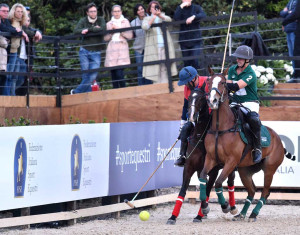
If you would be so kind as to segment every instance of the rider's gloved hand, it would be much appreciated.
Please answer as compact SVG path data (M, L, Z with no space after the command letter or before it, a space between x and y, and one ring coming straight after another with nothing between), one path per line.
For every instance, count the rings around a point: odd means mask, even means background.
M187 124L187 120L181 120L180 124L179 135L177 139L180 139L180 136L182 128L185 124L186 122Z
M233 92L233 93L239 90L240 89L238 84L236 83L227 83L227 90L228 88L229 92Z

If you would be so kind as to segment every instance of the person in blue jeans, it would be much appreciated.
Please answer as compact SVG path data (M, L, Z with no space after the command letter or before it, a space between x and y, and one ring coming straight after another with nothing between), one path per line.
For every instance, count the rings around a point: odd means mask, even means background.
M289 56L293 56L294 47L295 37L295 33L297 25L297 22L295 21L293 22L292 22L283 27L283 29L286 34L288 49ZM280 16L283 18L285 18L294 11L297 3L297 0L290 0L284 9L280 12ZM294 61L293 63L293 68L294 66Z
M185 20L185 24L181 24L180 26L179 41L183 57L194 56L198 57L190 60L184 60L184 66L193 66L196 70L200 68L199 58L201 54L201 47L202 41L201 36L200 25L199 21L207 16L206 15L201 6L196 4L192 4L192 0L182 0L182 2L176 9L174 15L174 19L177 21Z
M134 33L135 38L132 49L133 47L135 54L136 63L143 63L144 56L145 42L145 31L142 29L136 29L135 28ZM137 17L130 23L132 27L141 26L142 24L143 19L147 16L145 7L141 4L137 4L134 8L134 13ZM138 81L138 85L144 85L151 84L154 83L150 80L145 78L142 74L143 70L143 66L141 65L137 67Z
M99 32L106 30L106 26L105 22L103 18L97 15L97 6L93 3L89 3L86 8L86 17L82 18L78 23L75 28L74 33L79 34L83 36L82 46L80 47L79 54L81 69L82 71L94 69L99 69L101 62L101 50L105 49L105 44L101 42L103 42L103 35L89 36L89 34ZM90 92L92 83L97 78L98 72L87 72L82 74L82 81L76 89L71 89L71 94Z

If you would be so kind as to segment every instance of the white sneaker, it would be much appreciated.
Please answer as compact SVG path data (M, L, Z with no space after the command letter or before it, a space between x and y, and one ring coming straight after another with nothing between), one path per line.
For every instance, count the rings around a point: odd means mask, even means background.
M74 93L74 89L71 89L70 94L73 95Z

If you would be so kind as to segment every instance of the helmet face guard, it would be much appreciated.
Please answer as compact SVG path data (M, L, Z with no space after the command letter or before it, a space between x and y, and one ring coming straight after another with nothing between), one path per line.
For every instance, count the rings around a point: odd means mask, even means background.
M243 46L239 46L236 50L232 55L232 56L236 56L235 57L247 60L249 60L253 59L253 50L249 47L245 45L241 45Z

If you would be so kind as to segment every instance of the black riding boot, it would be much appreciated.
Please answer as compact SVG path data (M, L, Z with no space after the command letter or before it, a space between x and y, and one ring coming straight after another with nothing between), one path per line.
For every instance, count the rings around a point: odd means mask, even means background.
M184 166L186 158L186 153L188 145L188 142L185 142L181 141L181 145L180 154L179 158L175 161L174 165L182 167Z
M253 161L254 163L258 163L260 162L262 158L261 141L261 122L260 122L258 114L255 112L251 112L247 114L247 116L248 122L254 135L255 135L253 141L254 139L254 148L252 152Z

